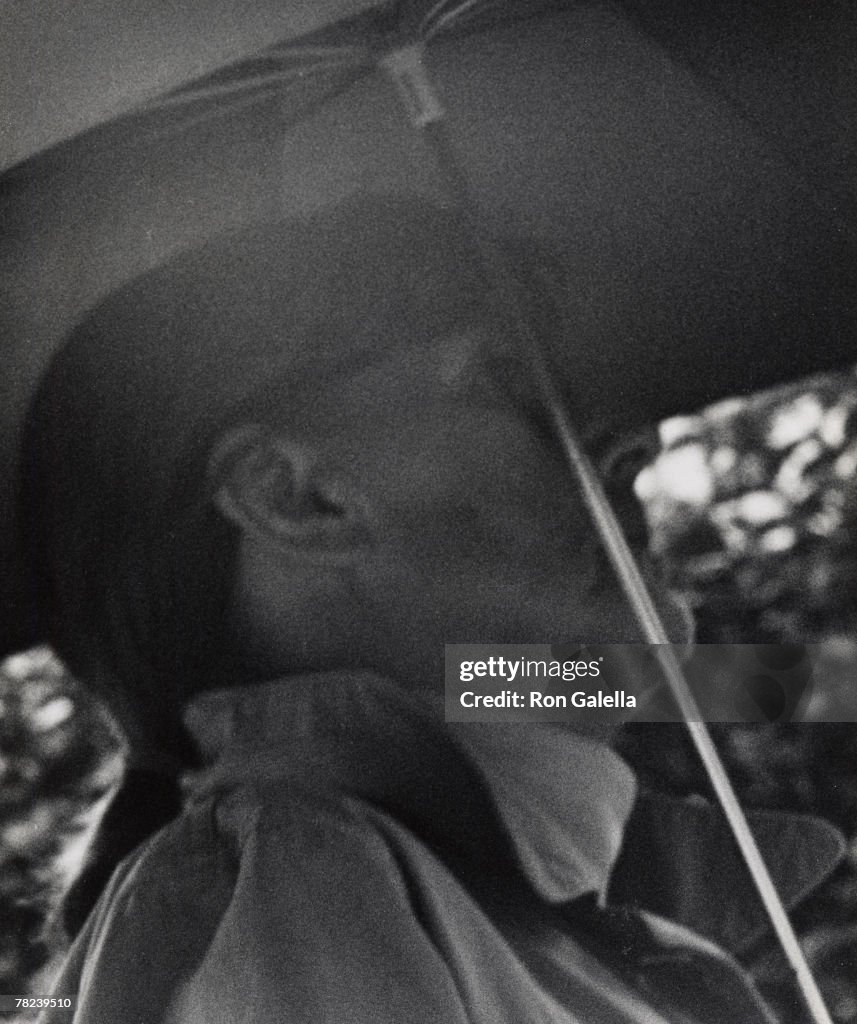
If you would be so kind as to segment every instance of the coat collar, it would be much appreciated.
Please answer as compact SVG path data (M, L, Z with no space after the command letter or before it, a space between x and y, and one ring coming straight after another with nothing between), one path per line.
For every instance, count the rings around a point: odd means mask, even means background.
M635 803L636 785L630 768L606 745L543 723L500 724L443 722L442 702L430 702L370 673L318 673L200 695L187 707L186 722L208 766L185 780L190 800L247 782L282 794L282 781L356 794L393 814L449 860L466 869L481 868L489 855L493 875L517 873L547 902L560 905L588 893L630 904L676 921L735 951L746 949L766 930L765 919L721 814L703 801L646 795ZM844 841L836 829L815 817L777 812L751 812L750 821L787 908L796 904L830 874L843 855Z
M603 898L637 791L632 773L619 756L604 745L550 725L445 723L441 706L409 693L386 679L367 673L316 673L253 686L200 694L188 707L184 719L208 766L187 780L191 798L241 783L292 779L306 785L334 785L376 803L413 828L446 856L483 862L488 849L493 864L522 870L530 885L548 902L561 904L591 891Z

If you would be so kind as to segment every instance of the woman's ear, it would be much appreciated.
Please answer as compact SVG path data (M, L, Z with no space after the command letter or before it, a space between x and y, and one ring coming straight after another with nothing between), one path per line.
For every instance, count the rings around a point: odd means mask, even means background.
M318 448L308 443L292 441L261 425L246 424L227 430L217 441L209 457L208 478L215 508L246 535L276 548L280 554L306 561L348 561L365 554L375 541L368 504L344 473L331 467Z

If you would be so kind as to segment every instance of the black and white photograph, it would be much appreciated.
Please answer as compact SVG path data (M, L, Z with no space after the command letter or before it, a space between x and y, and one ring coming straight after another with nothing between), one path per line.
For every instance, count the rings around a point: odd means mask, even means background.
M857 4L833 0L0 0L0 1024L857 1024Z

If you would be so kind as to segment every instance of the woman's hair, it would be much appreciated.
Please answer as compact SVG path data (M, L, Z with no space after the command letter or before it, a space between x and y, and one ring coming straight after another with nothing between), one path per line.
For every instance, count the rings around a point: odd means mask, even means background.
M226 624L236 566L237 536L214 509L207 491L206 463L214 440L232 422L287 422L290 397L315 386L318 380L402 345L417 345L484 316L491 292L469 234L451 212L417 201L372 199L351 202L301 222L284 222L235 233L177 257L110 294L74 331L54 359L31 406L24 445L22 517L47 638L77 676L101 692L133 738L133 723L143 721L148 743L173 756L185 757L179 712L191 692L246 680Z

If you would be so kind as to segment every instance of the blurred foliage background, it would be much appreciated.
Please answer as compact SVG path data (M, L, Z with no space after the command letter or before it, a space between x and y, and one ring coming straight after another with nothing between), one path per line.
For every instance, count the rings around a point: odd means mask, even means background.
M835 1019L842 1024L857 1023L857 724L835 721L845 711L853 716L857 633L857 376L848 373L824 375L743 399L725 400L697 415L672 419L660 424L660 454L636 476L635 489L646 509L652 546L675 586L691 598L702 643L823 643L823 687L816 687L809 696L808 723L712 726L715 737L744 805L816 813L837 824L848 840L848 857L837 873L800 908L795 922ZM684 731L655 723L627 728L622 751L648 785L678 794L709 793L706 779ZM804 1019L792 996L785 964L775 953L769 959L750 965L783 1021L796 1024Z
M815 812L838 824L849 840L848 857L834 877L800 909L795 920L838 1024L857 1024L857 724L826 724L854 691L850 667L857 662L857 575L854 571L857 521L857 378L849 373L819 377L745 399L722 402L697 415L672 419L660 425L660 453L640 471L639 461L627 467L647 514L652 547L676 587L687 593L696 609L701 642L824 642L827 661L825 689L812 693L811 724L725 725L715 727L716 738L741 796L748 805ZM62 896L84 863L91 837L122 774L123 741L107 713L68 675L48 650L38 649L0 664L0 993L44 992L66 944L58 910ZM707 784L681 727L654 724L628 727L620 747L648 785L680 794L707 793ZM788 990L784 965L772 954L751 967L787 1024L802 1019Z
M108 713L71 677L48 649L40 648L6 660L0 667L0 993L13 995L42 991L66 946L58 912L61 898L80 870L109 797L122 778L124 745L120 734Z

